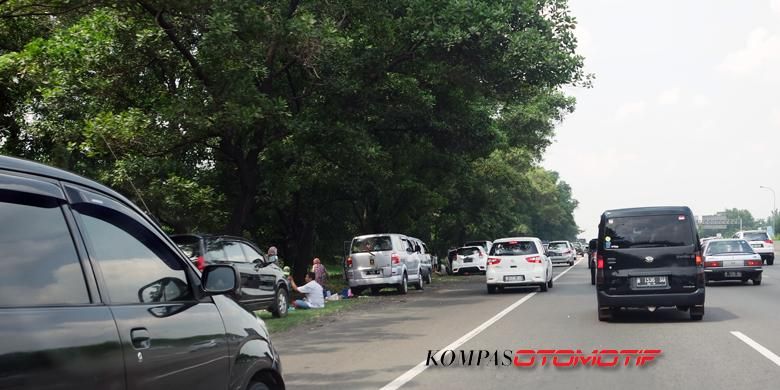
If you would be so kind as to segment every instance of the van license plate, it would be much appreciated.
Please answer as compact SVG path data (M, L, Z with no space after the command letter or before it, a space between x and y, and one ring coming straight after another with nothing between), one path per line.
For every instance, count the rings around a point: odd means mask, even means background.
M650 276L646 277L635 277L635 284L636 288L663 288L668 286L668 281L666 276Z
M524 280L524 276L522 275L513 275L509 276L504 276L504 282L525 281Z
M740 272L725 272L725 277L741 277L742 275L742 273Z

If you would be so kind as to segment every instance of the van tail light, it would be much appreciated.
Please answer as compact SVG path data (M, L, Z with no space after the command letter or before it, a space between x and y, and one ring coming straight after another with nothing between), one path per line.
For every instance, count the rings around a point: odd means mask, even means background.
M205 258L202 256L198 256L196 260L196 266L199 271L203 271L205 267Z
M597 269L604 269L604 261L603 256L599 253L597 253Z
M530 263L534 263L541 264L542 260L540 256L531 256L533 257L528 257L527 256L526 261Z
M764 241L766 244L773 244L773 240L771 239L768 239Z
M605 269L604 259L602 254L596 251L596 284L600 286L605 283L604 267Z
M760 260L746 260L744 263L745 266L760 266L764 263Z
M703 261L702 258L701 254L698 252L696 252L695 255L695 265L697 266L701 266Z
M722 262L720 261L707 261L704 263L705 267L722 267Z
M400 255L399 255L396 253L392 253L391 256L391 260L392 264L400 264Z
M501 259L499 258L493 257L489 257L487 261L487 265L489 266L494 265L498 265L501 261Z
M346 264L348 268L351 268L353 265L353 261L351 257L351 256L346 259Z

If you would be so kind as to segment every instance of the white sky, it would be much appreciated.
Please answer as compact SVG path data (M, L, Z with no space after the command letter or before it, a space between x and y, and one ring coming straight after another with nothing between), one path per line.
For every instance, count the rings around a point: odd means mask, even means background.
M698 216L734 207L747 209L757 218L767 218L772 207L772 193L758 186L773 187L780 198L780 0L634 0L570 0L571 11L578 21L577 35L587 71L596 75L593 88L568 90L578 99L576 110L558 126L554 143L546 152L543 167L558 171L571 186L580 206L574 213L584 239L596 237L599 215L606 209L637 206L688 205Z

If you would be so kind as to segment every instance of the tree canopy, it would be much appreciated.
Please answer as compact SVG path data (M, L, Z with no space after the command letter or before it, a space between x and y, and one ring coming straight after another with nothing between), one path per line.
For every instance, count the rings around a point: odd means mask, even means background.
M558 122L574 108L574 99L562 93L562 85L589 85L591 76L583 72L583 58L576 53L575 22L564 0L249 1L180 1L0 0L0 143L2 153L49 163L97 179L140 201L170 232L221 232L248 236L262 246L277 245L299 275L314 253L340 255L343 241L362 233L397 231L424 239L439 251L468 239L493 238L513 234L532 234L548 239L573 239L578 231L571 214L577 205L566 182L538 165Z

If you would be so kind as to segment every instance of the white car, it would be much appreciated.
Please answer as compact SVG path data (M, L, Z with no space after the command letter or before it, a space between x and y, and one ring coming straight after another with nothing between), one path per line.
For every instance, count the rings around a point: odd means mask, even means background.
M774 247L773 240L768 236L767 232L759 230L755 230L753 231L741 231L736 233L733 238L743 239L749 242L754 251L760 255L764 263L768 265L773 265L774 261Z
M534 237L515 237L513 238L504 238L494 241L487 262L486 280L488 293L492 294L505 287L519 286L517 287L539 286L541 293L553 287L553 272L552 263L545 253L541 240Z
M454 274L485 272L487 267L487 252L480 246L459 247L456 251L456 255L452 262L452 270Z
M760 285L762 277L762 261L760 255L755 252L748 242L742 239L715 239L708 241L704 249L704 267L706 282L728 280L738 280L744 283L751 279L754 285Z
M576 252L570 242L566 241L553 241L549 243L547 250L547 254L552 262L555 264L562 263L568 264L570 266L574 265L576 258Z

